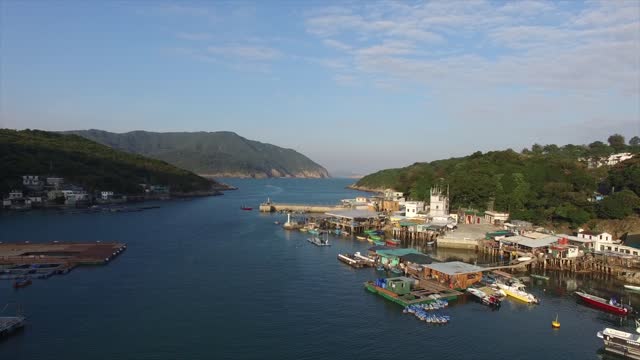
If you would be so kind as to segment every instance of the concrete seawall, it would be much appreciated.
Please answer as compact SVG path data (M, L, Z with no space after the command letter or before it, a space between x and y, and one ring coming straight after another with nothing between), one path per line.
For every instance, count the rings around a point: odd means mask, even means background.
M333 211L338 210L345 210L344 206L319 205L297 204L273 203L268 204L261 204L259 208L260 212L272 212L281 211L300 212L321 213Z
M437 243L438 247L446 248L463 249L476 249L478 242L477 240L468 239L448 238L438 238Z

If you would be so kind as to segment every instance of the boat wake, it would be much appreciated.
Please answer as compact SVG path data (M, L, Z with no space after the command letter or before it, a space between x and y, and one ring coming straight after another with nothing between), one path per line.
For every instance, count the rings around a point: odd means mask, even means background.
M265 194L269 196L279 194L283 192L285 190L282 188L277 186L271 185L265 185L265 187L271 189Z

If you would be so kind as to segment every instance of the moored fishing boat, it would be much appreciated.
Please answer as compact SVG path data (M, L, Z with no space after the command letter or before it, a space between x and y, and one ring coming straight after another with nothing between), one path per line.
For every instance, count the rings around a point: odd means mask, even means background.
M367 237L365 236L356 236L357 241L358 240L362 240L363 241L367 240Z
M28 286L32 284L32 281L29 277L21 279L16 279L14 282L13 286L15 289L22 288Z
M354 257L362 260L368 263L373 264L375 263L375 259L372 258L367 256L362 255L360 252L355 252L354 255Z
M400 245L401 241L397 239L388 239L385 241L387 245L392 246L396 246Z
M613 313L618 315L625 316L631 312L632 308L628 306L621 304L613 298L608 301L606 299L593 295L587 293L582 291L576 291L575 294L582 300L586 303L598 309Z
M346 254L338 254L337 259L338 257L338 260L352 267L356 268L360 268L363 266L362 261L363 260L356 259L354 255Z
M640 335L625 332L609 328L606 328L596 334L599 338L603 339L605 351L621 355L626 358L640 360Z
M375 245L382 246L386 245L385 241L381 240L374 240L373 242Z

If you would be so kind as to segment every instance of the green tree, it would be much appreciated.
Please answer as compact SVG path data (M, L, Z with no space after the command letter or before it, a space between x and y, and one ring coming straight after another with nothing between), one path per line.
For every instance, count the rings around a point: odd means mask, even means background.
M629 145L634 146L639 146L640 144L640 137L636 136L633 136L629 141Z
M531 150L534 154L541 154L543 151L543 147L539 144L535 143L537 144L532 145Z
M609 145L617 152L621 152L625 150L626 149L625 140L624 136L619 134L614 134L610 136L609 135L608 141Z
M623 190L605 198L598 205L598 215L603 218L614 219L623 219L633 214L640 206L640 198L633 192L629 190Z

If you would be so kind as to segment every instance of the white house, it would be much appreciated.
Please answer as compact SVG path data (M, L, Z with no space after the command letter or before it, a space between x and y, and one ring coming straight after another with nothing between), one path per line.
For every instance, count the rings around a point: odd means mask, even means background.
M16 190L12 190L9 194L8 200L18 199L22 199L23 198L23 194L22 191Z
M401 201L404 200L404 194L401 192L394 191L393 189L387 189L384 191L384 195L385 199L397 201Z
M46 180L46 185L50 187L54 187L56 189L60 188L60 186L64 183L64 179L63 178L53 177L47 177Z
M485 222L488 224L504 224L509 218L509 213L503 213L492 211L485 211Z
M23 185L28 186L36 186L40 185L40 183L39 176L27 175L23 175Z
M596 241L612 243L613 241L613 236L610 234L605 232L601 233L597 233L580 231L577 236L577 237Z
M42 197L40 196L29 196L28 199L29 199L31 203L42 203Z
M430 191L430 198L429 215L432 217L449 216L449 202L448 187L446 194L443 189L439 187L433 187Z
M618 153L616 154L611 155L605 160L605 164L610 166L618 163L632 158L634 154L628 153Z
M103 200L107 200L111 199L114 195L114 192L112 191L101 191L101 199Z
M80 201L88 200L88 195L86 191L80 190L62 190L62 194L63 194L67 203L70 203Z
M408 201L404 203L405 209L405 216L408 218L414 218L418 216L418 213L423 212L425 208L425 203L421 201Z

